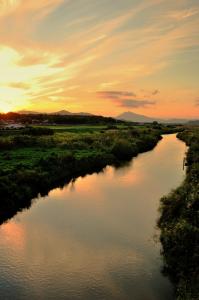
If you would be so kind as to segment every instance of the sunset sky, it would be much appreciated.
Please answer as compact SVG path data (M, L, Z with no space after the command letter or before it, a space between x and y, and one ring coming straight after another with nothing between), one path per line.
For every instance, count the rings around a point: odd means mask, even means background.
M115 116L125 111L129 111L150 116L194 118L199 117L199 0L193 0L25 0L0 0L0 112L17 111L22 109L46 112L51 112L64 109L74 112L82 111L97 114Z

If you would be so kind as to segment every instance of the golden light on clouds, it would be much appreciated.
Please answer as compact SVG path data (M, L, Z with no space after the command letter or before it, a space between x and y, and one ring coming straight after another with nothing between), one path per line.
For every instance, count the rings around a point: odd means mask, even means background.
M1 70L0 85L0 107L1 111L6 112L12 110L16 110L25 107L30 103L31 99L38 90L40 90L38 80L39 82L39 78L45 78L45 76L51 76L63 70L61 67L56 67L54 68L50 66L59 61L54 57L50 56L46 63L38 62L37 64L30 61L31 64L23 65L23 55L19 54L16 50L6 47L2 47L0 50L0 64L2 68ZM45 57L48 55L44 55Z
M133 111L151 116L192 117L197 117L199 107L197 103L199 92L198 82L199 72L199 21L199 4L194 0L178 2L152 0L146 1L124 0L115 5L110 0L100 2L96 0L86 1L86 7L81 0L37 0L0 1L0 111L5 111L25 109L40 111L53 111L63 109L76 111L85 111L97 114L116 115L126 110ZM99 97L99 91L125 92L134 95L123 99ZM154 89L160 92L154 94ZM152 102L151 106L144 105Z
M6 15L11 13L16 9L19 4L20 4L21 0L1 0L0 3L0 16L6 16Z

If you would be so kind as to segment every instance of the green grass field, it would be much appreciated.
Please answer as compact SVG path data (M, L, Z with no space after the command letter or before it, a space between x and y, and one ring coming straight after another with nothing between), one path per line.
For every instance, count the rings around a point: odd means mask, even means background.
M130 159L140 153L152 149L161 138L161 134L175 132L179 129L175 127L172 128L164 126L145 125L135 126L127 124L96 125L53 126L29 126L20 130L0 130L0 220L4 220L23 207L30 204L32 198L37 197L38 193L46 193L51 189L65 183L73 178L92 172L102 170L107 164L120 164L125 161Z
M53 132L64 132L81 133L86 133L99 132L105 130L106 130L110 127L106 125L68 125L41 125L45 128L49 128L53 130L55 131ZM122 124L119 125L115 126L113 126L117 129L123 129L127 128L127 126ZM38 125L36 125L32 126L36 128L42 127Z
M126 124L120 124L116 126L98 125L77 125L69 126L65 125L41 126L32 126L33 129L40 131L41 127L42 129L52 130L53 135L44 134L35 136L29 135L25 130L3 130L0 134L0 173L9 172L18 168L33 168L41 158L46 158L53 154L62 155L68 151L72 152L78 159L87 155L94 154L97 152L111 152L111 149L117 140L126 139L131 143L131 141L136 141L151 136L158 131L153 129L152 125L146 125L134 126Z

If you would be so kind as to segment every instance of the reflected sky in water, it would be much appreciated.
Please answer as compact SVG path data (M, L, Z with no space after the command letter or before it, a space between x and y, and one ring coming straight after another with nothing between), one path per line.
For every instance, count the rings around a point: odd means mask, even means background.
M0 227L0 299L64 299L109 300L113 299L126 300L164 300L173 299L171 285L167 279L163 277L160 271L162 264L160 254L160 244L154 241L154 236L157 232L155 226L158 215L159 199L182 182L184 175L182 167L182 163L186 147L181 141L177 140L175 135L166 135L154 150L140 155L122 168L107 167L103 172L79 178L62 189L56 189L50 192L47 197L35 200L31 208L20 213L11 220Z

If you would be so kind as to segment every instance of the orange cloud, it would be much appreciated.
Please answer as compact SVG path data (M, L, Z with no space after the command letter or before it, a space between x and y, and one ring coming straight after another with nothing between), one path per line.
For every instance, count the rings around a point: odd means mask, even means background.
M111 114L112 115L120 113L124 108L115 103L107 104L106 100L98 97L96 91L135 91L137 97L131 95L127 102L122 102L127 106L136 107L139 112L154 115L179 113L179 107L184 115L188 110L192 116L197 114L197 108L194 104L199 91L196 79L198 73L195 69L198 57L196 50L199 44L199 22L197 17L199 10L199 6L177 2L171 3L158 0L140 1L139 4L125 0L121 2L119 7L106 4L102 5L96 0L88 0L86 10L82 5L82 1L45 0L37 1L5 0L0 2L0 62L1 66L0 75L0 107L7 109L29 108L36 110L49 110L64 108L78 110L87 110L93 113ZM186 92L178 82L184 73L179 71L179 66L187 70L186 59L190 70L185 86ZM157 105L141 105L134 101L156 101ZM140 90L151 91L146 94ZM160 88L162 93L157 93Z

